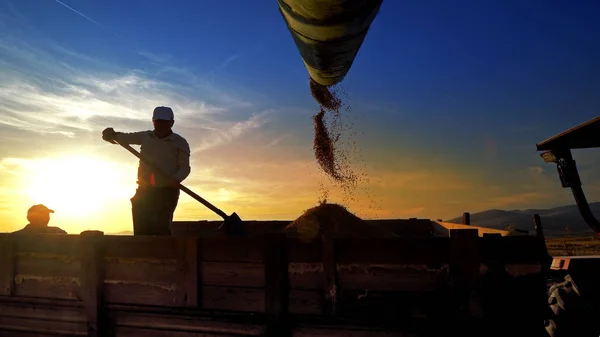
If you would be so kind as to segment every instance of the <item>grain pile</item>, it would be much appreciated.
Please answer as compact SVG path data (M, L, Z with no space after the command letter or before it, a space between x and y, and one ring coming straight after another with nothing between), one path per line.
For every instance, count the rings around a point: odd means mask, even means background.
M294 237L306 238L325 237L360 238L395 237L396 235L390 231L384 229L377 226L371 225L350 212L345 207L338 204L328 203L325 201L314 207L307 210L298 218L283 229L289 236Z

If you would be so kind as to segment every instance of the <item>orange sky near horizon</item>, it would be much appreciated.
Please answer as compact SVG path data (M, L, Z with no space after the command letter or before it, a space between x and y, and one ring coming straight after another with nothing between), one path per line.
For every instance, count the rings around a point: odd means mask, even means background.
M331 183L318 168L315 160L298 160L279 164L275 161L236 161L232 156L231 167L194 164L201 161L199 154L192 159L192 173L184 184L229 214L235 211L245 220L294 220L306 209L316 205L323 192L322 184L328 192L328 201L345 204L350 211L363 218L448 218L460 215L463 210L473 212L490 208L507 208L556 200L556 195L566 203L571 203L570 195L552 179L540 181L535 169L529 170L531 182L547 188L538 192L508 193L506 188L485 184L485 177L469 172L446 170L393 171L385 168L362 170L363 181L359 183L352 196L344 196L340 187ZM1 231L15 231L26 224L25 212L32 204L42 203L55 210L50 225L58 226L73 234L92 229L113 233L132 229L129 198L134 194L137 163L137 159L121 148L98 140L100 144L113 153L113 158L91 153L67 153L50 157L29 159L5 158L0 161L1 178L0 201ZM174 220L217 220L220 218L183 192ZM599 192L592 188L592 195Z

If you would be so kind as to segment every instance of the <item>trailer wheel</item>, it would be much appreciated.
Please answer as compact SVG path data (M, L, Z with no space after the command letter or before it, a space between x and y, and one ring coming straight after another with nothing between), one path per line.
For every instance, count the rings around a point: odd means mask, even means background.
M549 290L548 306L550 310L549 317L545 322L546 331L550 337L561 337L572 336L585 337L592 336L597 337L593 312L589 304L581 295L575 283L569 275L566 275L563 282L552 285Z

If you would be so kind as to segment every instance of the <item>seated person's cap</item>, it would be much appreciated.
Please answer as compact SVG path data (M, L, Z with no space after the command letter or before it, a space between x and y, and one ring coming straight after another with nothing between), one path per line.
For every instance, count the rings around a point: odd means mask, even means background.
M159 106L154 109L153 114L152 120L164 120L173 121L174 119L174 114L171 108L169 107Z
M39 204L31 206L27 213L28 215L34 213L54 213L54 210L50 209L44 205L43 204Z

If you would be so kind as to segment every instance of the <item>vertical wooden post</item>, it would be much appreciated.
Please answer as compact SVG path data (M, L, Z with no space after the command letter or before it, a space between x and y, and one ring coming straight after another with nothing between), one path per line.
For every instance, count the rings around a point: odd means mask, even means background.
M324 314L330 314L335 315L336 311L337 295L338 291L337 286L337 267L335 253L335 240L330 237L324 237L322 240L322 258L324 277L324 297L325 301L323 306Z
M95 337L106 336L107 330L106 314L104 310L103 302L104 270L105 265L104 260L104 233L100 231L85 231L80 234L80 248L81 270L80 278L82 298L85 312L87 318L88 336Z
M12 296L14 292L15 282L14 283L15 270L16 248L15 238L8 234L3 234L0 238L0 295L5 296Z
M470 313L469 314L470 297L479 280L479 276L481 259L479 243L478 229L459 229L457 230L450 230L450 275L452 280L459 318L468 317Z
M289 305L289 292L288 249L286 233L267 233L265 237L264 261L265 265L265 309L267 317L267 324L265 334L268 337L282 337L291 336L291 330L288 313Z
M201 287L201 265L202 261L201 254L201 249L199 249L199 238L195 237L177 237L177 243L178 255L177 262L178 266L177 269L179 277L177 284L177 305L181 307L194 308L201 306L202 301L201 296L202 292Z
M552 262L552 258L548 252L544 234L543 229L542 223L539 214L533 214L534 229L536 234L536 238L538 239L539 250L541 257L540 257L543 273L549 270L551 266Z
M539 214L533 214L534 229L536 234L536 237L541 240L545 241L545 237L544 236L542 223Z
M462 224L465 225L471 225L470 217L470 213L468 212L464 212L462 216Z

